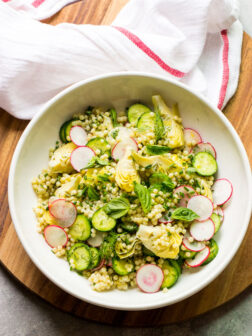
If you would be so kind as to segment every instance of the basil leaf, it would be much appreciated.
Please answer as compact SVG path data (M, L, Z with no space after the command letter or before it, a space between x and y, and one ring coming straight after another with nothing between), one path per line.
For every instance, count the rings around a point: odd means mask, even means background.
M110 181L109 176L108 174L104 174L102 175L98 175L97 178L99 181L104 182L109 182Z
M160 187L156 189L160 189L166 191L172 191L174 188L175 187L171 179L166 175L162 173L155 173L153 174L152 174L149 180L150 184L153 185L159 185Z
M151 200L150 191L144 186L138 183L134 182L134 190L136 194L139 199L143 210L145 214L149 212L151 208Z
M121 197L113 199L103 207L104 211L111 217L115 219L117 219L127 214L130 208L130 204L128 200L128 199Z
M116 109L110 109L110 117L112 121L113 127L117 127L118 125L117 118L117 114L115 110Z
M167 153L168 153L172 150L170 148L166 146L152 145L147 145L146 148L148 154L151 155L161 155Z
M176 209L172 212L171 218L188 222L190 222L198 218L199 216L194 212L191 209L180 207Z
M89 186L87 190L87 194L89 199L92 200L99 200L99 198L100 198L98 193L93 187Z
M157 106L155 109L155 117L156 115L155 124L155 128L154 128L156 140L157 141L163 138L163 137L165 133L165 129L162 118L160 114L159 109Z
M107 160L103 160L97 156L93 156L95 157L92 157L88 164L84 167L81 170L97 167L109 165L109 161Z

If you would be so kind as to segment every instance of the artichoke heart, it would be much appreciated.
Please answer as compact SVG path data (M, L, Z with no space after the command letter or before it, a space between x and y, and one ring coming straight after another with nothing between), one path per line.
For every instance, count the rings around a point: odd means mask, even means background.
M56 150L53 155L50 161L49 162L49 166L52 172L63 173L70 173L74 170L70 162L70 156L73 150L77 147L74 143L70 142L68 143L63 145Z
M184 136L183 129L182 125L173 119L167 119L169 120L164 120L164 124L166 131L166 136L168 140L168 146L171 148L175 148L184 146Z
M134 161L133 161L131 157L131 153L132 149L128 146L126 149L125 155L121 158L117 164L115 174L115 180L119 187L127 192L129 192L133 191L134 187L133 183L134 181L138 183L140 183L140 178L135 167Z
M70 194L72 190L77 190L78 186L82 180L82 176L79 174L73 174L75 175L71 175L70 180L62 185L60 188L56 189L55 196L59 198L65 198L66 196L66 194Z
M136 237L134 238L133 242L127 244L128 241L127 234L121 234L117 239L115 246L115 251L117 255L120 259L123 259L132 256L135 252L135 250L138 243L139 245L140 240Z
M182 238L177 232L173 231L169 227L164 225L162 226L152 226L140 225L140 226L137 232L137 236L141 241L144 246L151 251L158 257L175 259L179 253L179 248L182 242Z

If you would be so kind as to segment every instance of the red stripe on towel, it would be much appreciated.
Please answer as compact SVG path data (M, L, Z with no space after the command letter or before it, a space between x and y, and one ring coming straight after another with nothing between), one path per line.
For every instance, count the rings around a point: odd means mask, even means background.
M35 8L39 7L45 0L35 0L32 4Z
M222 54L223 70L222 81L220 93L218 103L218 108L221 109L223 105L226 94L228 82L229 80L229 69L228 58L229 46L229 42L227 32L227 30L223 30L221 33L221 35L223 42L223 50Z
M170 67L156 54L137 36L126 29L121 27L116 26L112 26L123 34L140 49L152 59L163 69L173 75L173 76L180 77L180 78L186 75L186 73L180 71Z

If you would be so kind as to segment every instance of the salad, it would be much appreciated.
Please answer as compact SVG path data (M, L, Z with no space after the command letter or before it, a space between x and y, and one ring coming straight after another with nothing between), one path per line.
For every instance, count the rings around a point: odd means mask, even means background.
M124 111L106 110L99 108L89 107L63 124L59 131L60 140L49 152L49 165L31 182L38 198L38 203L34 210L37 218L37 228L56 256L64 259L69 263L70 269L87 278L94 290L99 291L114 289L126 290L137 285L142 292L151 293L161 290L165 292L175 285L184 269L199 268L211 262L218 255L218 244L213 237L220 230L224 217L223 205L230 199L233 191L231 182L224 178L215 179L218 168L215 148L208 142L203 141L199 133L193 129L183 127L177 103L169 108L160 95L154 95L152 99L153 106L147 106L137 102Z

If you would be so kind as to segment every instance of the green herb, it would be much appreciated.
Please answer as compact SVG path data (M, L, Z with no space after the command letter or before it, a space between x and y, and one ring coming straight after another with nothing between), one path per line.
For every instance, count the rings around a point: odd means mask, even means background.
M190 222L198 218L199 216L194 212L191 209L180 207L176 209L172 212L171 218L188 222Z
M104 259L109 260L115 252L115 244L119 235L112 231L104 238L104 240L100 248L100 254L102 259Z
M166 175L162 173L156 173L152 174L149 180L150 184L153 185L160 185L160 187L156 189L160 189L166 191L170 191L174 189L175 186L174 185L171 179Z
M112 121L113 127L117 127L118 125L117 118L117 114L115 110L116 109L110 109L110 117Z
M170 148L166 146L152 145L146 145L146 149L148 154L151 155L161 155L167 153L168 153L172 150Z
M145 214L149 212L151 208L151 200L150 191L144 186L138 183L134 182L134 190L136 194L139 199L143 210Z
M99 181L104 182L109 182L110 181L109 176L108 174L104 174L102 175L98 175L97 178Z
M165 130L162 118L160 114L159 109L157 106L155 109L155 117L156 115L155 124L155 128L154 128L156 140L157 141L163 138L164 134L165 134Z
M115 139L116 139L117 135L118 137L119 129L117 129L119 128L115 129L111 132L111 136Z
M117 219L127 214L130 208L130 205L129 200L123 197L119 197L119 198L112 199L109 203L104 206L104 211L111 217L115 219Z
M197 170L193 167L188 167L190 168L187 168L186 172L190 174L197 172L195 171Z
M84 195L86 192L88 188L86 185L84 188L77 191L77 195L75 195L79 198L83 196L84 196Z
M104 166L109 165L109 161L107 160L103 160L98 157L99 156L96 156L92 157L92 158L87 165L88 166L83 167L82 170L96 167Z
M99 196L98 192L91 186L89 186L87 190L87 194L89 199L92 200L99 200L100 197Z
M85 114L90 115L91 115L93 111L92 112L93 108L92 106L88 106L86 110L85 109Z

